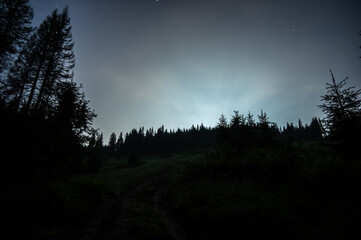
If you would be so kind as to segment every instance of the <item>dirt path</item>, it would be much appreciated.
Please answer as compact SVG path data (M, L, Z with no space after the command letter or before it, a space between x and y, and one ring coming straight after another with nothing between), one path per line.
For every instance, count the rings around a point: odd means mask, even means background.
M187 239L182 228L172 216L167 212L162 203L161 194L168 182L168 173L162 173L162 174L154 176L140 184L123 196L119 196L108 205L101 209L97 217L86 228L83 235L82 240L101 240L120 239L124 240L137 239L168 239L183 240Z

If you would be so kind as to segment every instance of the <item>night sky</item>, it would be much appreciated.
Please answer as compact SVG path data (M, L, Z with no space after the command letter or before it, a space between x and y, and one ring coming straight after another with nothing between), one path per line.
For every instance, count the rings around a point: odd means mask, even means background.
M104 132L106 143L111 132L118 134L141 126L159 128L163 123L166 128L190 128L192 124L202 123L206 126L215 126L222 112L229 118L235 109L246 115L250 110L256 118L262 108L272 121L282 126L289 122L298 122L299 117L305 123L309 123L312 117L323 117L317 106L320 102L320 96L325 93L326 82L332 81L328 70L332 69L338 81L349 76L348 84L361 88L361 51L359 47L361 43L361 1L357 0L283 0L275 1L253 0L96 0L30 0L34 13L34 25L38 25L54 9L69 6L76 58L75 81L83 84L86 96L98 115L94 126Z

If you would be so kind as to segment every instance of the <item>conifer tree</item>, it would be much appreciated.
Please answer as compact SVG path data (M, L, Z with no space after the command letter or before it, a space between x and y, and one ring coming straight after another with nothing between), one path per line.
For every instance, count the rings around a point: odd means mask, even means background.
M96 142L97 138L98 132L96 129L92 129L89 135L90 135L89 138L88 145L88 149L95 149Z
M74 57L69 12L67 6L60 14L56 9L45 19L36 32L36 38L34 41L35 49L34 49L37 61L34 63L35 67L32 75L31 84L28 97L24 108L24 112L27 112L31 109L36 112L42 109L44 111L55 106L52 101L57 83L65 81L71 81L73 74L73 70L75 62Z
M217 126L219 128L226 129L228 127L228 123L226 118L224 114L222 113L219 119L219 123L218 121Z
M98 137L97 135L96 144L95 142L95 147L98 149L102 149L104 145L103 144L103 133L101 133Z
M116 147L118 151L123 143L124 143L123 134L124 133L120 132L118 139L116 143Z
M253 116L250 111L249 111L246 117L246 121L248 126L253 127L255 124L255 120L254 122Z
M259 125L262 127L268 127L269 125L269 118L268 118L266 113L261 109L261 113L262 114L258 115L259 121Z
M110 136L108 144L108 146L110 150L110 151L114 152L116 149L116 140L117 142L116 134L113 132Z
M305 129L304 128L303 124L300 118L298 121L298 128L301 130Z
M346 78L337 84L335 78L331 70L332 83L327 83L326 91L327 90L326 94L321 97L322 104L317 106L322 110L325 115L325 117L322 121L326 133L329 137L337 139L341 139L345 137L345 135L349 134L347 129L350 127L350 123L356 119L360 118L361 104L361 89L355 91L355 86L351 87L345 88L346 82L348 78Z
M90 103L85 98L84 93L81 93L81 85L79 86L73 82L64 82L57 84L56 92L56 97L57 107L55 111L53 119L59 124L59 129L64 133L66 133L65 137L68 139L74 139L74 144L83 144L87 142L94 131L91 125L96 115L93 109L92 111L88 105Z
M232 115L231 122L230 124L232 128L236 128L236 127L240 126L243 119L242 115L239 114L239 111L234 111L234 115Z
M321 122L318 118L314 117L315 118L312 118L309 128L309 135L311 140L322 140L322 127L320 122Z
M34 76L33 74L36 67L37 62L36 47L35 43L36 35L32 34L27 43L23 48L19 54L14 64L8 72L7 78L3 85L1 90L2 94L6 99L11 109L17 111L22 106L23 106L27 96L27 91L29 88L32 80Z
M29 4L29 0L0 0L0 74L10 65L11 60L11 56L17 53L26 40L30 33L32 29L30 25L33 17L33 11Z

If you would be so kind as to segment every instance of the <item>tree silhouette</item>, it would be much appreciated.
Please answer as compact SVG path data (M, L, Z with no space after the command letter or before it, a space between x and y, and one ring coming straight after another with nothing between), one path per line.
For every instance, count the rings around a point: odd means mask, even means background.
M45 111L55 107L54 98L56 85L60 82L67 81L71 81L73 74L73 68L75 62L73 52L73 46L68 8L66 8L60 13L55 9L51 15L46 18L29 40L22 51L14 67L10 72L6 86L11 89L10 94L13 95L12 99L16 99L16 106L22 103L23 112L28 113L30 109L34 112Z
M304 129L303 123L302 122L300 118L298 121L298 125L299 129Z
M248 126L253 127L255 124L255 122L253 118L253 113L252 115L250 111L249 111L246 117L246 121Z
M300 119L299 120L298 126L294 126L294 124L292 123L287 123L286 127L283 127L283 129L280 133L280 139L283 139L289 141L294 141L298 142L303 141L318 141L322 140L322 127L319 119L315 117L313 117L309 125L307 124L303 125Z
M57 85L57 108L55 114L55 118L58 123L59 121L60 128L69 133L69 138L74 137L77 144L82 144L88 141L90 136L93 132L92 123L96 115L93 110L90 109L88 105L89 102L85 99L84 93L81 93L80 90L82 86L77 86L77 84L73 82L62 82Z
M117 138L116 139L116 134L113 132L110 136L108 143L109 150L112 152L115 152L116 148Z
M3 219L7 222L6 227L8 232L13 232L13 238L19 239L25 236L29 238L46 238L44 233L63 225L62 220L77 215L65 213L63 206L66 186L70 177L80 173L97 171L101 165L101 154L103 149L102 138L92 126L92 122L96 115L89 107L89 103L81 90L81 86L72 81L74 63L73 46L69 16L67 7L61 13L55 10L43 22L37 30L30 32L30 21L32 17L32 11L28 4L28 0L0 0L0 122L1 170L2 184L5 188L3 205L9 209L22 208L17 212L1 210ZM14 219L20 219L20 225L30 227L20 234L16 233L19 225ZM56 191L56 182L61 182L62 188ZM16 199L12 196L25 196ZM75 220L69 225L79 221ZM37 228L41 231L31 230Z
M139 130L135 129L125 133L125 137L120 133L116 146L117 150L115 156L129 157L133 153L140 155L156 155L202 149L219 147L221 151L227 151L231 150L231 153L243 154L244 150L252 146L269 146L283 140L306 141L316 141L322 139L321 131L321 127L317 118L313 118L310 125L303 125L299 119L298 127L288 123L286 128L281 132L275 123L269 121L266 113L262 109L259 123L254 124L253 115L249 112L246 118L246 124L242 125L240 120L238 127L230 127L224 114L221 115L215 128L206 128L203 124L197 125L193 125L188 129L166 130L163 124L155 132L153 128L145 130L143 126ZM239 112L236 110L234 115L236 119L241 119Z
M89 136L88 147L87 145L88 149L94 149L96 146L96 144L98 132L96 129L92 129Z
M311 141L312 140L322 140L322 129L321 122L318 118L314 117L315 118L312 118L310 125L306 130L309 130L308 135Z
M120 133L116 143L116 151L120 151L121 149L122 144L124 143L123 134L121 131Z
M95 144L95 147L99 149L103 148L104 144L103 143L103 133L101 133L101 134L97 136Z
M71 81L73 76L73 68L75 63L73 51L73 46L69 14L67 6L60 14L56 9L45 19L36 32L33 33L26 44L21 51L16 62L9 72L8 77L3 85L2 93L6 96L6 100L12 107L17 112L21 107L24 113L35 112L40 112L46 113L53 110L56 106L56 102L54 102L57 84L66 81Z
M29 0L1 0L0 3L0 73L4 71L10 64L10 59L12 55L17 53L29 35L32 29L30 25L33 17L33 11L29 4Z
M36 50L36 46L34 43L36 39L36 34L32 34L27 43L23 48L14 64L10 69L6 80L2 88L2 94L6 99L8 103L10 108L16 112L18 111L21 105L24 105L26 97L27 91L31 83L34 76L34 71L36 67L37 57Z
M47 54L48 54L47 64L44 73L41 85L35 105L35 110L37 111L50 105L51 97L58 82L71 80L73 77L73 70L75 62L73 51L73 46L74 44L72 38L68 6L60 14L55 9L49 19L50 25L48 25L48 29L44 28L44 32L39 31L39 37L43 34L45 40L51 41Z
M235 109L234 114L231 118L230 125L232 128L236 128L242 124L243 126L244 124L244 119L243 115L239 114L239 111L236 111Z
M269 118L268 118L266 113L261 109L261 113L262 114L258 115L259 121L259 125L262 127L268 127L269 125Z
M361 98L360 100L361 89L357 90L354 90L355 86L345 88L347 78L338 83L337 83L331 70L332 83L327 83L327 91L325 95L321 96L321 100L324 103L318 106L324 113L326 115L322 122L327 135L332 138L337 139L342 139L346 137L346 135L350 134L349 127L350 122L360 117Z
M226 118L224 114L222 113L219 119L219 122L217 123L217 127L220 128L224 129L228 127L228 123Z
M57 83L56 94L54 101L57 103L57 106L52 114L45 118L40 116L30 117L30 119L35 119L40 123L36 125L40 133L34 133L39 136L36 148L44 148L44 145L48 144L51 146L47 154L49 160L47 160L53 164L52 171L68 173L83 171L85 162L82 149L92 140L93 129L91 125L95 114L88 106L88 102L80 91L80 86L78 86L73 82L63 82L58 84Z

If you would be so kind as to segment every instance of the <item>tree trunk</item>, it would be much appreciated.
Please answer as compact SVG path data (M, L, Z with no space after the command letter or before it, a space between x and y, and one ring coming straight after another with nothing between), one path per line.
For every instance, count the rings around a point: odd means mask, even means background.
M39 63L39 64L36 74L34 78L33 83L29 97L27 103L25 107L24 112L25 113L27 114L30 108L31 103L35 93L37 83L39 78L40 72L42 68L43 62L43 60L42 59Z
M44 77L37 100L34 108L37 112L39 109L39 105L40 107L41 102L44 92L46 86L50 78L51 72L53 72L54 60L55 51L53 51L52 55L50 60Z

